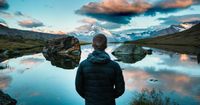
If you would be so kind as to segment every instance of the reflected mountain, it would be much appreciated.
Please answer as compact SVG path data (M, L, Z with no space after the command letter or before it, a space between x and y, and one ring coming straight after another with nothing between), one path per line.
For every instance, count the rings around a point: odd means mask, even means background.
M52 54L43 53L43 54L46 59L47 60L51 62L51 64L57 67L59 67L65 69L73 69L79 65L80 57L80 55L75 56L73 55L66 55Z
M152 54L148 51L143 49L142 47L131 44L124 44L115 49L112 53L117 59L117 61L121 61L125 63L136 63L138 61L142 60L146 55L147 54Z

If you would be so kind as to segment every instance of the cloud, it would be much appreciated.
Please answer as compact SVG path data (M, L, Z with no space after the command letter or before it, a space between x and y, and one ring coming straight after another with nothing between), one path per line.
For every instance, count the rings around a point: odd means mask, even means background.
M6 0L0 0L0 10L4 9L2 10L7 9L8 9L9 6Z
M4 20L0 18L0 25L7 26L8 26L6 22L5 20L4 22Z
M29 28L40 27L45 25L41 22L37 20L33 19L28 19L30 20L26 20L18 21L18 25L22 26L21 27Z
M18 11L17 11L13 14L16 16L25 16L22 12Z
M142 68L136 68L129 70L124 70L123 73L126 85L126 88L129 90L135 90L140 91L140 90L145 88L150 89L154 88L160 90L164 91L162 92L172 91L179 94L179 95L184 96L196 97L200 97L199 90L200 85L199 84L199 77L192 77L186 74L177 72L174 70L163 69L155 70L155 68L152 67L148 68L140 69ZM159 80L156 82L151 82L150 79L154 79Z
M163 21L162 24L169 25L174 24L178 24L186 22L196 21L200 21L200 14L190 14L190 15L176 16L171 16L163 18L159 18L157 19Z
M117 23L109 22L101 22L97 23L97 25L103 28L108 29L116 29L121 27L122 25Z
M101 2L91 2L86 5L82 6L80 9L75 11L76 14L83 15L95 18L102 21L106 21L121 24L127 24L131 22L132 17L137 16L144 14L145 15L149 15L153 16L157 14L155 13L166 13L173 12L190 7L190 6L199 4L200 2L200 0L164 0L157 2L151 3L144 0L134 0L130 1L124 0L104 0Z
M86 25L84 25L80 27L78 27L82 29L84 27L85 28L89 26L85 26L88 25L92 25L93 24L101 27L107 29L116 29L121 27L121 24L111 22L103 21L104 22L100 21L96 20L97 19L90 18L86 18L79 21L80 22L86 24Z
M6 75L0 74L0 90L5 88L8 87L12 80L12 78L11 77Z
M4 11L0 11L0 16L1 16L5 18L13 18L13 15L11 13Z
M86 18L81 20L78 22L89 24L94 24L98 21L96 19L90 18Z

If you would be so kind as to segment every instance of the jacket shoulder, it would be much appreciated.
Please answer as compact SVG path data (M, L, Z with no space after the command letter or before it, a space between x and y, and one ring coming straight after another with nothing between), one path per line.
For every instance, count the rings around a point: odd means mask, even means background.
M120 65L116 62L112 60L111 59L110 64L115 68L120 68Z
M82 61L79 65L80 66L84 66L89 64L89 61L86 59Z

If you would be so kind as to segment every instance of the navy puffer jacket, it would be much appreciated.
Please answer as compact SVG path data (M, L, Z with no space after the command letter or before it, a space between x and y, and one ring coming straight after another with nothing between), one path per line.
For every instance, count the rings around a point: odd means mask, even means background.
M95 51L89 55L87 59L82 62L81 63L77 71L76 79L75 83L77 92L78 92L80 96L82 96L85 100L86 105L115 105L115 98L117 98L123 94L125 89L125 86L121 68L120 67L117 62L112 61L107 53L103 51Z

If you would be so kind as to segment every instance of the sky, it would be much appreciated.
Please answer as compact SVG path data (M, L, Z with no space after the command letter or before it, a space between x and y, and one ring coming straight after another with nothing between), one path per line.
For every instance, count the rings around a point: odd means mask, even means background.
M174 24L179 24L183 22L193 21L200 20L200 0L0 0L0 23L4 24L11 28L15 28L19 29L28 30L39 31L53 33L65 33L81 29L86 29L85 27L88 25L94 24L102 27L112 31L124 30L133 29L144 29L149 27L158 26L156 27L168 26Z

